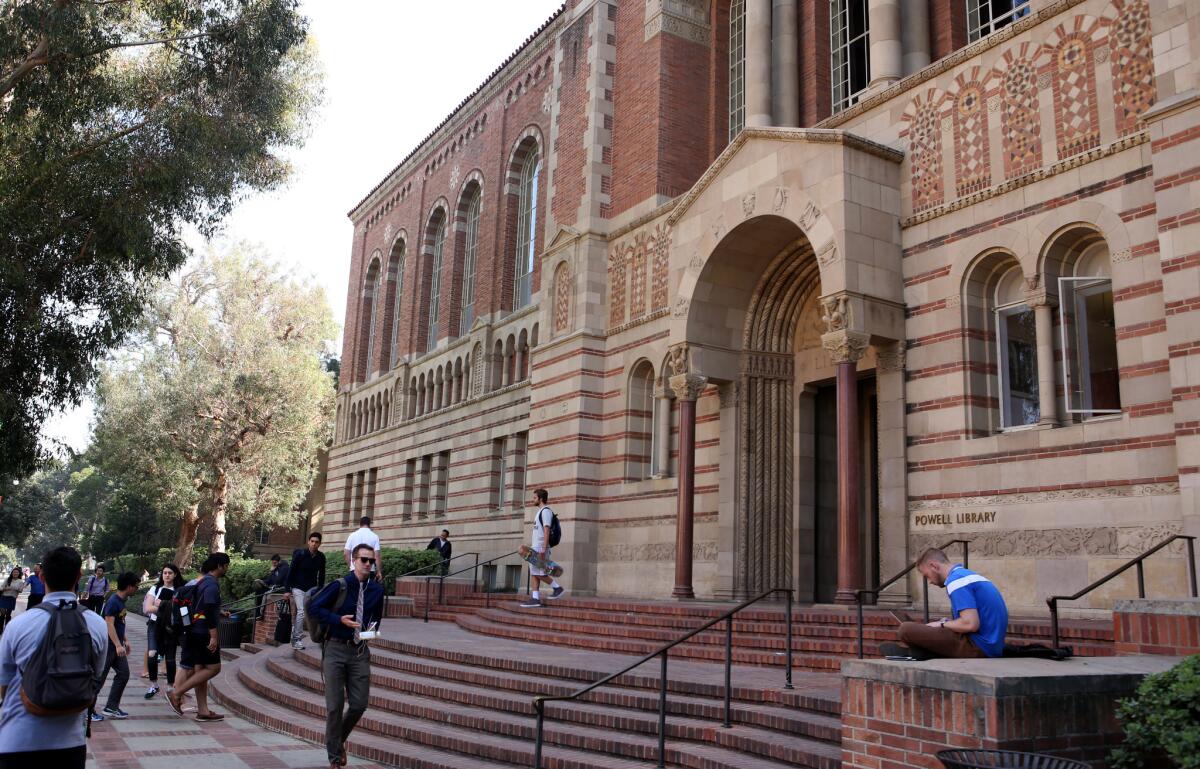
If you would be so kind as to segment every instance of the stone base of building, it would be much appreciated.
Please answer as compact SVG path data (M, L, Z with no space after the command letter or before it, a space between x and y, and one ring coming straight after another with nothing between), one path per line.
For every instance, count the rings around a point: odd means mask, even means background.
M969 660L937 660L918 663L891 661L849 661L842 666L842 765L844 769L898 769L912 767L942 768L935 754L942 749L987 749L1038 752L1087 762L1103 768L1108 751L1122 740L1122 730L1115 716L1118 699L1132 695L1145 676L1171 668L1179 659L1163 655L1107 658L1077 658L1061 662L1031 659Z
M1200 654L1200 599L1156 600L1136 599L1118 601L1114 608L1114 643L1117 654L1155 654L1181 656Z

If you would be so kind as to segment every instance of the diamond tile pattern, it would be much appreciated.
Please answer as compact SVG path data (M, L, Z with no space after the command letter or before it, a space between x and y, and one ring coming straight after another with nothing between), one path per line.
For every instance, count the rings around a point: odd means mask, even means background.
M1042 162L1042 149L1038 94L1035 69L1029 60L1022 58L1012 62L1004 74L1002 97L1002 113L1005 177L1009 179L1020 176L1040 167Z
M1153 76L1152 46L1149 8L1144 0L1137 0L1125 4L1113 27L1110 45L1114 50L1112 61L1114 77L1113 81L1116 126L1118 135L1123 136L1141 129L1140 117L1155 101L1156 94Z
M1099 145L1099 128L1095 94L1095 79L1094 66L1089 41L1080 37L1070 37L1060 44L1054 56L1055 76L1056 127L1059 156L1065 158L1091 149Z
M969 83L961 89L956 99L954 112L957 194L961 197L989 187L991 177L987 114L982 87L977 83Z

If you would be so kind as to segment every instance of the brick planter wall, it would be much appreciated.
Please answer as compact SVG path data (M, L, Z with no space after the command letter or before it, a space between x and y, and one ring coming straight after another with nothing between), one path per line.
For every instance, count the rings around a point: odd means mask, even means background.
M1117 654L1153 654L1177 656L1185 656L1200 653L1200 599L1164 600L1119 600L1114 609L1114 644Z
M926 662L853 661L843 665L842 760L844 769L906 769L910 767L943 768L934 754L946 748L1014 750L1043 753L1085 761L1102 769L1107 751L1121 740L1121 728L1115 717L1116 699L1130 695L1145 675L1169 668L1175 660L1164 657L1126 657L1055 662L1043 660L938 660Z
M272 644L275 628L278 620L280 604L291 600L287 597L268 600L264 607L263 617L255 622L252 640L254 644Z

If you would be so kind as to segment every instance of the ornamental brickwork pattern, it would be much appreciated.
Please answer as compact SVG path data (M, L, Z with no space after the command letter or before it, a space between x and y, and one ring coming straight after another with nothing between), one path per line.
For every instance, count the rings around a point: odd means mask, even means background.
M1101 38L1102 26L1098 20L1088 16L1081 15L1073 18L1070 23L1058 26L1046 44L1051 53L1051 78L1053 85L1058 153L1060 160L1098 147L1100 140L1095 71L1095 48Z
M930 90L923 96L917 96L901 119L907 124L901 132L901 139L907 136L910 140L909 152L911 165L912 208L916 213L943 203L943 178L940 106L943 98L936 90Z
M1109 46L1114 75L1113 92L1118 136L1123 136L1141 129L1140 117L1155 101L1150 15L1148 4L1144 0L1118 1L1111 6L1118 14L1110 29Z
M1013 179L1038 168L1042 165L1042 144L1036 69L1033 60L1038 47L1025 42L1016 51L1008 50L1003 53L1004 71L997 77L1001 82L1002 126L1003 151L1005 179Z
M956 192L961 197L984 189L991 185L990 153L988 121L984 87L982 83L984 75L981 67L974 67L969 72L961 73L957 79L957 89L953 105L953 113L956 156Z

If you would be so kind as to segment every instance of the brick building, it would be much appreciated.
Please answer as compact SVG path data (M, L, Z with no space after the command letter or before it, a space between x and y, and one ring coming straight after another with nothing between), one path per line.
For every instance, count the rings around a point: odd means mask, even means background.
M804 601L840 601L899 568L925 546L968 538L972 565L999 582L1015 607L1038 609L1048 592L1075 589L1173 532L1200 533L1200 165L1200 2L1186 0L569 0L349 213L354 225L336 442L330 453L324 534L337 543L367 511L387 544L422 546L439 528L451 528L458 552L504 555L529 538L528 488L546 487L566 530L555 557L568 567L568 587L580 594L735 598L766 587L793 586ZM1182 595L1185 557L1176 551L1146 564L1149 590ZM513 584L519 565L511 559L487 578ZM1091 606L1108 607L1121 585L1094 595ZM884 600L903 601L913 586L901 585Z

